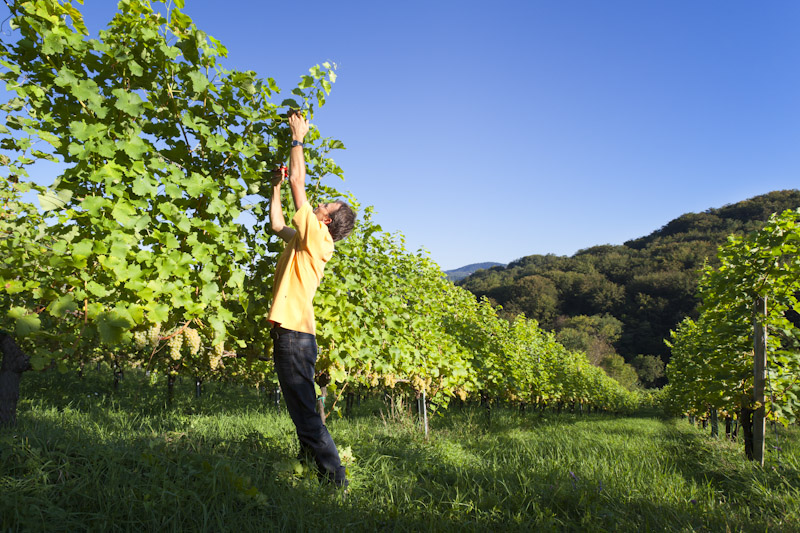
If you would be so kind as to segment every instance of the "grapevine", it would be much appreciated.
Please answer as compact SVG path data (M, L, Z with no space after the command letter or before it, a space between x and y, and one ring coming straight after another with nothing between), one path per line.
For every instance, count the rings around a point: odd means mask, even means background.
M671 335L672 358L666 369L670 382L669 401L674 411L705 418L713 411L748 418L742 423L749 423L749 415L758 408L753 399L753 377L754 323L767 328L767 374L771 390L766 399L767 416L784 424L795 422L800 412L800 383L797 378L800 373L800 346L796 326L789 318L799 310L797 296L800 292L800 211L789 210L772 216L764 228L746 237L732 236L719 250L720 265L717 269L706 268L700 284L701 312L697 320L685 319ZM766 316L755 317L752 302L763 297L770 303Z
M123 345L135 348L123 363L174 376L177 372L257 384L277 381L267 355L271 349L266 318L275 264L284 244L267 232L269 170L286 162L291 138L284 119L287 108L302 108L310 118L330 93L335 67L329 64L312 67L286 100L272 79L221 67L226 48L200 31L178 6L168 19L144 0L122 1L117 14L99 39L90 39L77 8L54 0L33 0L8 4L20 38L0 46L6 87L15 94L1 108L7 130L0 130L5 155L0 160L3 201L0 235L4 253L0 259L0 324L30 344L34 369L41 370L57 363L65 372L95 357L108 359ZM496 308L448 282L438 266L424 254L406 251L402 235L384 233L371 219L371 208L364 208L354 235L338 244L315 300L320 357L317 374L331 376L330 394L340 394L346 384L357 390L387 388L398 394L421 394L443 409L454 396L466 400L482 397L529 403L577 401L619 411L634 406L637 399L579 354L567 351L535 323L522 317L510 323L500 318ZM313 128L306 139L310 203L326 202L343 196L322 179L344 173L328 154L344 145ZM49 189L33 183L26 169L41 159L60 162L67 168ZM42 211L20 199L27 192L38 193ZM241 214L255 221L251 226L240 222Z

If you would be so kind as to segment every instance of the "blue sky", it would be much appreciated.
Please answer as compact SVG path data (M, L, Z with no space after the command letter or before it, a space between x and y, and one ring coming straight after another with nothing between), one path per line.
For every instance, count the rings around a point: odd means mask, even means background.
M444 270L482 261L508 262L528 254L569 254L597 244L618 244L654 231L680 214L718 207L771 191L800 187L800 3L784 0L757 3L743 0L597 1L583 0L376 2L357 1L282 3L236 0L221 2L186 0L185 10L201 29L219 39L228 49L227 68L251 69L274 78L287 94L309 67L328 60L337 64L338 79L328 102L315 119L324 136L341 139L348 148L333 157L345 170L346 182L330 184L353 193L363 204L376 206L377 220L385 230L403 232L409 249L425 248ZM102 28L115 11L115 1L86 0L81 10L91 31Z

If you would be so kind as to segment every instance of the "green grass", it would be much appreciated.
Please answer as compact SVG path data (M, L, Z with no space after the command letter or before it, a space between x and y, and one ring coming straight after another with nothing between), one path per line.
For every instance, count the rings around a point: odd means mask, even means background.
M797 430L769 429L767 465L762 470L744 460L740 444L714 438L684 421L596 415L584 416L494 409L490 427L482 409L453 409L431 420L432 434L427 441L411 417L387 416L382 402L374 400L357 407L351 419L330 418L328 425L340 449L352 448L353 460L348 466L352 487L346 498L318 484L311 469L293 460L298 449L291 420L253 389L210 384L201 399L193 399L193 383L180 383L172 407L164 406L164 386L152 387L142 375L127 375L117 391L112 391L109 372L89 373L83 380L54 374L23 376L18 427L0 432L0 525L4 531L387 531L800 531L800 448Z

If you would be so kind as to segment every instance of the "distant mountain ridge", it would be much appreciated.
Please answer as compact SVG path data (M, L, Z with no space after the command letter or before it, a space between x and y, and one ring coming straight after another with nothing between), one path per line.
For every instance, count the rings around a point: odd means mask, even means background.
M495 266L506 266L502 263L492 262L483 262L481 263L476 263L468 265L456 269L444 271L448 279L454 282L465 278L475 272L482 269L488 269Z

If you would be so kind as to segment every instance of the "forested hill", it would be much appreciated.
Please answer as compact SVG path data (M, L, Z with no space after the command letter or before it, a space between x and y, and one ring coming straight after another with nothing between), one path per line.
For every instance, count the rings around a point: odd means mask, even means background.
M486 296L503 307L505 314L514 315L524 311L526 316L537 319L544 328L559 331L566 325L583 324L583 329L591 328L601 347L613 348L629 362L639 354L658 355L666 362L670 354L663 341L683 317L695 314L698 302L695 295L700 269L705 261L715 264L717 247L732 233L746 233L760 228L772 213L800 206L800 190L785 190L770 193L716 209L682 215L647 236L618 245L602 245L582 250L572 256L538 255L526 256L507 265L477 272L457 283L479 296ZM594 360L601 361L603 354L595 355Z

